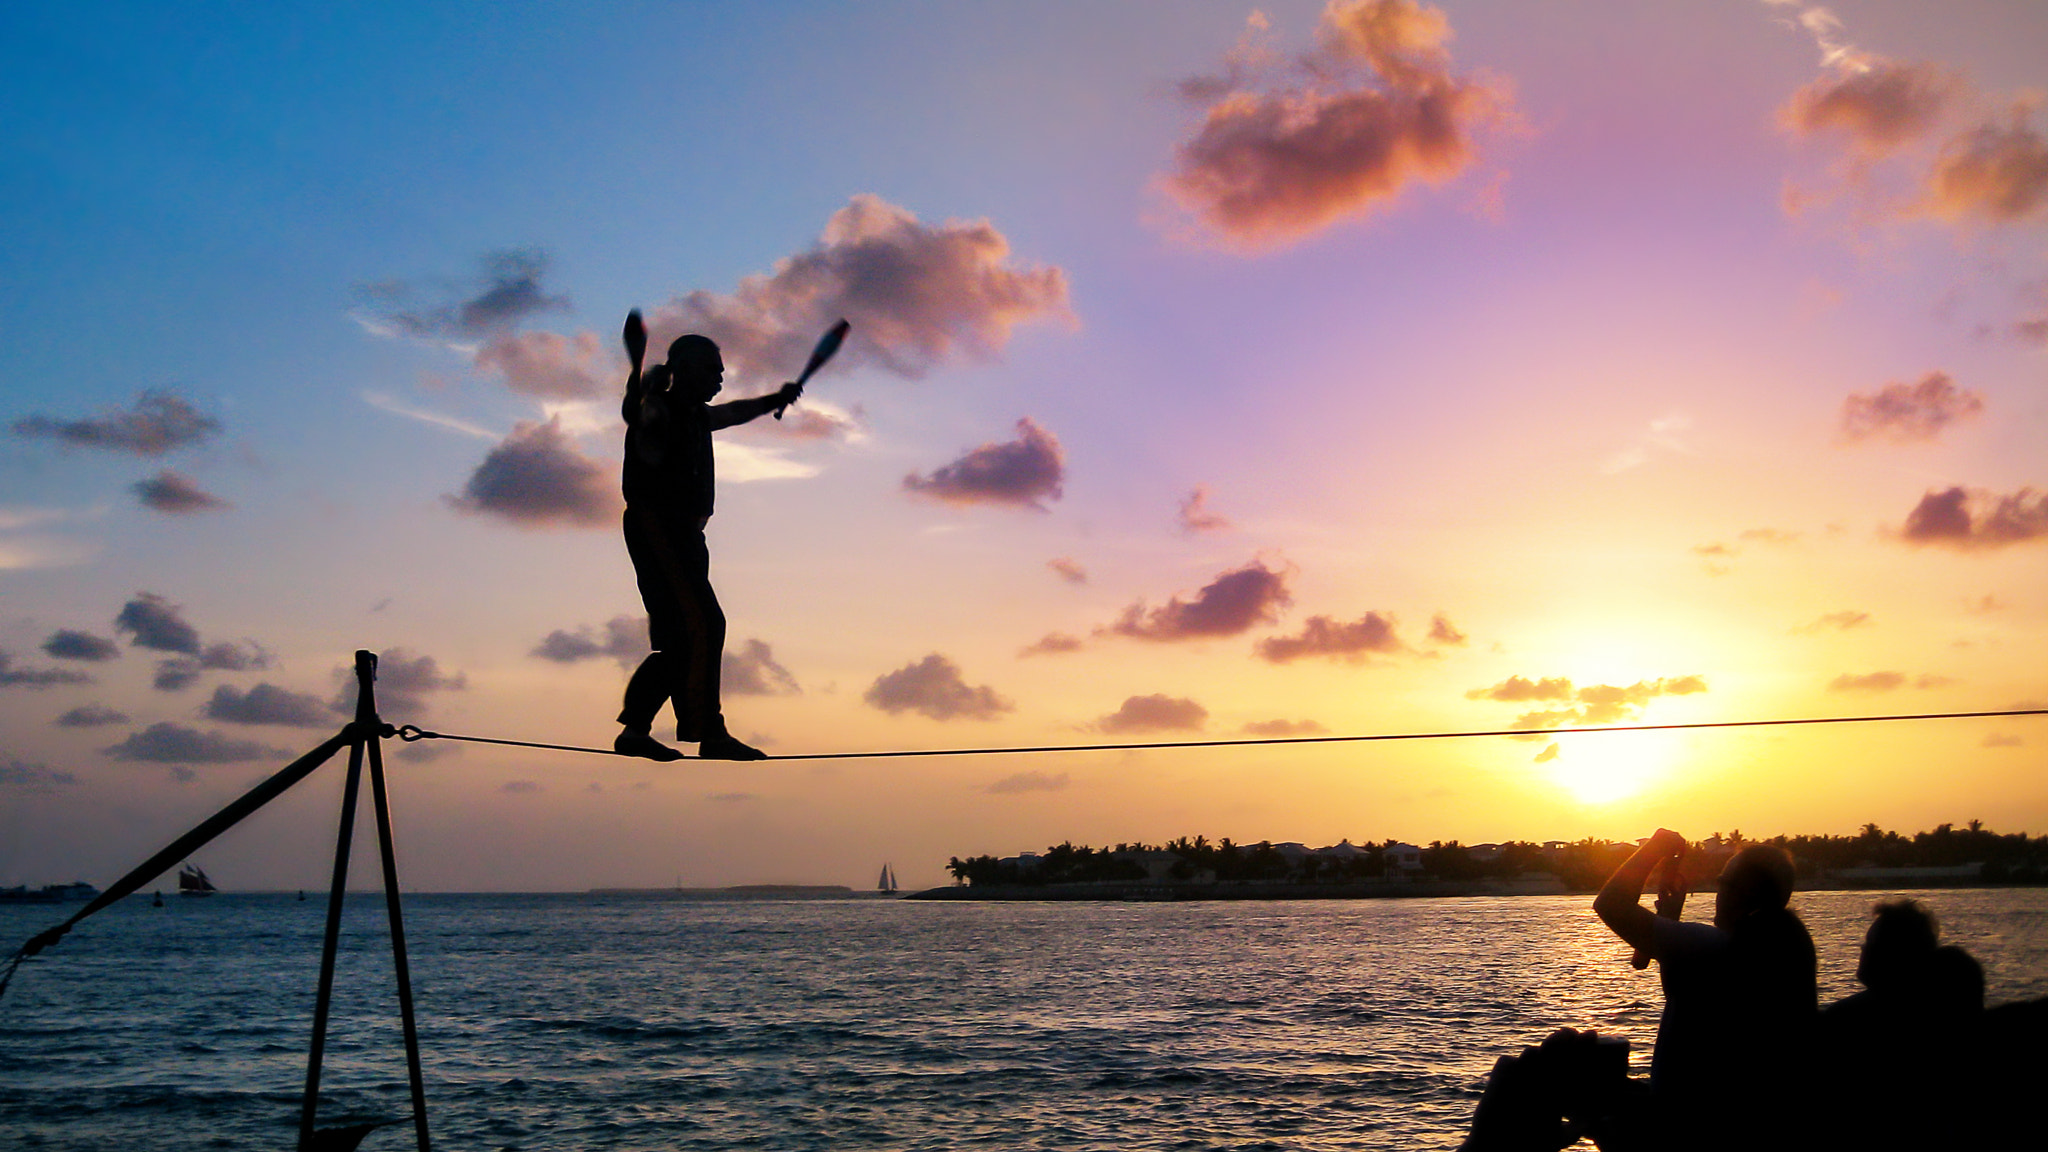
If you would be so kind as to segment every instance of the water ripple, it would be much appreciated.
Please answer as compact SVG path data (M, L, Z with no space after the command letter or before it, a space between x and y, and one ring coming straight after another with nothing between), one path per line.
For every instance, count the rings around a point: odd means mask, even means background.
M1576 898L1153 905L943 905L885 902L734 904L537 896L419 896L407 910L434 1131L446 1147L584 1150L1041 1148L1090 1150L1452 1148L1493 1059L1566 1022L1631 1036L1643 1062L1661 998ZM289 1144L296 1119L323 906L284 898L224 896L192 908L119 904L22 972L0 1014L0 1133L44 1150L270 1148ZM350 906L322 1098L329 1120L400 1116L410 1110L381 916L367 900ZM1994 1001L2048 994L2048 891L1930 893L1950 936L1984 961ZM1871 893L1801 896L1821 951L1824 996L1844 994ZM32 935L48 911L0 907L0 943ZM405 1146L401 1128L365 1148Z

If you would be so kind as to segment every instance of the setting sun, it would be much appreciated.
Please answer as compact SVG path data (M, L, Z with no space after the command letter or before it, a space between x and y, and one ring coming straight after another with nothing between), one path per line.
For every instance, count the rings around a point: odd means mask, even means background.
M1682 734L1671 732L1616 732L1561 735L1537 757L1550 779L1580 802L1592 805L1604 804L1634 796L1666 779L1681 749Z

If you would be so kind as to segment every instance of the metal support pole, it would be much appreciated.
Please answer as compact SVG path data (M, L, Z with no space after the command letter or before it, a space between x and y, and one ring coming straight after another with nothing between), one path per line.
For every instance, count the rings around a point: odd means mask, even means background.
M318 1094L334 980L352 840L366 743L374 748L376 737L359 735L351 747L326 917L323 947L298 1142L300 1152L311 1148L317 1114Z
M418 1152L430 1152L430 1137L426 1108L423 1075L404 928L400 885L395 856L395 847L379 741L373 740L368 744L369 774L379 837L396 984L399 998ZM358 662L368 655L374 663L374 657L359 651Z

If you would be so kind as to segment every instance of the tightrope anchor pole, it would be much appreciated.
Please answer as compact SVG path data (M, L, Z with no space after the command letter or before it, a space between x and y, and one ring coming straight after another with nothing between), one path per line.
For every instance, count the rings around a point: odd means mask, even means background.
M423 1074L404 933L400 891L380 744L387 730L377 713L374 685L378 657L370 651L360 649L354 654L358 696L354 721L347 730L352 738L325 928L321 966L299 1130L299 1152L314 1152L321 1134L317 1129L318 1095L333 988L350 855L364 765L368 762L370 787L379 836L386 902L407 1060L413 1122L419 1152L430 1152Z

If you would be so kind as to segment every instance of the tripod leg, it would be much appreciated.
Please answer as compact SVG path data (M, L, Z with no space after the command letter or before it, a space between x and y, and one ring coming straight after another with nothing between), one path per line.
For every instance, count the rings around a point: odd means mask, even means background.
M342 806L326 919L322 956L298 1143L302 1151L310 1147L316 1119L319 1087L334 980L349 862L366 742L374 749L376 737L360 737L352 744Z
M374 739L368 743L371 788L379 833L383 872L397 989L399 997L418 1152L430 1152L430 1142L421 1062L404 929L400 889L380 745Z

